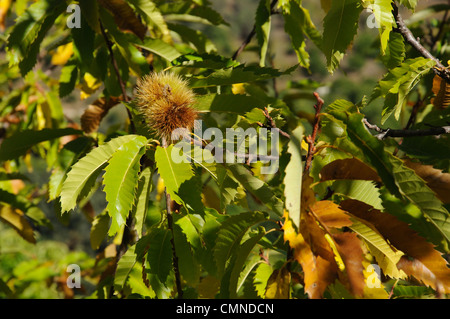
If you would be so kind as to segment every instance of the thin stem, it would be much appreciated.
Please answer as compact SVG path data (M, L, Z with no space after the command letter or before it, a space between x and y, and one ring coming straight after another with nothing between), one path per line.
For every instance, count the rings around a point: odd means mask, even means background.
M236 60L237 58L251 41L256 34L256 29L255 25L254 25L251 31L247 36L246 38L240 46L235 52L232 57L232 60ZM270 5L271 14L274 14L273 9L275 6L278 0L272 0L271 4Z
M121 89L123 97L123 99L126 103L130 101L126 92L126 85L123 80L120 74L119 68L113 52L112 46L113 44L108 37L101 21L99 19L101 32L105 40L110 55L111 61L112 64L115 72L118 79L119 85ZM126 106L126 108L127 114L130 122L130 126L131 132L135 133L135 128L131 113L128 109Z
M310 171L309 170L312 162L313 156L316 150L315 145L314 145L319 131L320 123L320 114L324 103L323 99L321 99L318 93L314 91L314 95L317 101L318 102L314 105L315 111L315 115L313 125L313 130L311 135L307 137L308 147L308 151L305 163L304 172Z
M172 250L173 257L172 258L174 270L178 299L182 299L183 295L183 292L181 284L181 275L180 275L178 259L176 252L174 238L174 228L173 224L172 205L172 201L170 196L171 195L167 193L167 189L165 189L166 208L167 212L168 229L171 231L172 236L170 242L171 242ZM167 148L168 145L166 140L163 136L162 141L162 147Z

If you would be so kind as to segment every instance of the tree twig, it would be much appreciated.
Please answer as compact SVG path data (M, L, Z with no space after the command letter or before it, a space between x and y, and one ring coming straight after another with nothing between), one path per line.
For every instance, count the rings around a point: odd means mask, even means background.
M242 52L245 48L251 41L256 34L256 26L254 25L251 31L247 36L246 38L240 46L235 52L232 57L232 60L236 60L237 58ZM278 0L272 0L271 4L270 5L271 14L273 13L273 9L275 6Z
M407 130L399 129L383 129L373 124L370 124L364 117L363 121L367 128L374 130L380 134L374 136L381 140L391 137L393 138L400 137L407 137L430 136L436 136L444 134L450 134L450 126L434 127L427 129L421 129L413 130L405 129Z
M130 101L126 92L126 86L120 74L119 68L113 52L112 47L113 44L108 37L101 21L99 19L101 32L106 43L114 70L118 79L119 85L121 89L123 97L123 99L126 103ZM130 128L133 133L135 132L135 127L133 122L131 113L130 112L126 106L126 109L127 113L130 123Z
M396 3L392 2L393 13L395 21L398 27L392 30L401 34L405 40L407 42L417 50L423 57L434 60L436 62L436 66L433 70L436 74L442 78L447 82L450 83L450 71L435 57L420 43L419 39L414 37L414 36L410 30L406 25L402 17L399 12Z
M315 145L315 140L316 140L320 125L320 115L324 102L317 92L314 92L314 95L317 101L317 102L314 106L315 111L315 115L313 125L313 130L311 135L307 137L308 149L308 150L305 163L304 172L310 171L309 170L312 162L313 156L316 150Z
M255 122L261 127L265 127L278 130L279 133L287 138L290 138L290 135L277 127L275 122L272 117L271 117L267 108L265 106L264 110L261 110L263 113L268 122L268 125L265 125L260 122Z

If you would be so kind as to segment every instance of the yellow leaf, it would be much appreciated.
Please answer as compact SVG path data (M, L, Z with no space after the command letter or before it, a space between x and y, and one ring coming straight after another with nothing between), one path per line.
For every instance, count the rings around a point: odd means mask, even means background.
M0 30L3 31L5 30L5 24L6 16L11 5L12 0L0 0Z
M70 42L66 44L59 46L56 51L52 56L51 63L54 65L65 65L70 58L73 54L73 44L74 43Z
M365 283L364 289L364 293L363 297L367 299L388 299L389 295L385 289L381 281L378 273L379 269L378 270L377 265L371 264L367 261L363 261L364 270L363 271Z
M20 234L22 238L31 243L36 243L36 241L32 227L29 223L25 217L23 212L20 210L7 205L4 206L0 207L0 219L4 221L10 225Z
M276 269L269 278L266 289L265 297L268 299L288 299L289 297L290 283L291 279L291 275L289 271L285 266L280 269Z
M83 100L89 97L101 86L102 82L100 81L89 73L85 73L83 77L84 80L80 87L80 99Z
M244 83L236 83L232 85L232 93L236 95L237 94L245 94L245 90Z

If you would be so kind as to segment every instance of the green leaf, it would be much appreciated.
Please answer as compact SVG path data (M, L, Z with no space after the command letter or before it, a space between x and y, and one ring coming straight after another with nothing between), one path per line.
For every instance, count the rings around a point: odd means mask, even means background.
M297 55L300 65L306 68L309 68L310 62L309 55L305 49L305 35L309 37L318 47L321 47L321 36L319 32L315 27L311 19L309 12L298 4L296 1L290 1L290 8L289 12L283 11L284 20L285 22L285 31L290 37L292 45Z
M155 153L155 159L158 172L163 180L167 191L171 198L180 204L183 204L183 200L178 196L178 192L182 183L188 180L194 176L190 163L183 162L177 163L173 162L171 154L172 154L173 145L170 145L166 148L157 146Z
M382 202L380 195L379 190L372 181L358 180L338 180L333 183L332 187L334 191L334 194L344 195L346 197L362 201L375 208L381 210L383 209Z
M73 91L78 80L78 67L75 62L74 59L70 59L67 64L62 68L59 81L59 95L61 98L66 96L68 95Z
M147 62L145 58L142 54L133 44L134 42L138 42L139 38L135 35L131 33L126 34L119 31L113 17L104 10L100 11L103 24L104 24L112 38L116 42L117 48L121 55L125 60L128 66L136 73L141 76L145 74L148 74L150 70Z
M63 213L69 211L75 207L78 200L79 200L90 190L84 188L90 188L95 180L107 163L113 154L124 144L138 137L135 135L126 135L114 139L94 149L72 166L72 168L68 174L61 191L61 210Z
M418 0L400 0L399 3L407 7L408 9L413 10L414 10L417 4Z
M270 0L260 0L258 7L256 11L255 22L255 31L259 46L261 47L260 54L260 66L264 68L268 48L269 40L271 25L271 15Z
M218 50L214 45L208 37L204 35L201 31L193 29L181 24L177 24L169 23L168 25L169 29L179 34L183 42L187 44L191 43L195 47L199 53L210 53Z
M228 174L228 172L223 166L219 165L217 167L217 182L219 189L221 209L225 209L225 207L233 201L235 197L238 192L238 188L239 184L232 179Z
M39 131L31 130L25 130L17 133L5 139L2 143L0 147L0 161L11 160L23 155L33 146L41 142L55 139L63 136L70 135L78 135L82 133L81 131L70 128L66 128L64 129L44 129Z
M303 138L304 130L303 126L299 126L292 132L290 140L288 144L287 152L291 155L289 162L285 170L285 176L283 182L284 184L285 206L289 213L289 215L297 228L300 229L300 211L301 201L302 179L303 172L301 148L301 142Z
M386 49L385 54L380 56L380 58L383 63L388 69L392 69L400 65L403 61L405 57L405 46L403 36L400 34L395 32L391 32L389 38Z
M87 22L83 13L81 16L81 28L72 28L71 33L73 40L73 44L74 52L78 59L82 68L87 71L92 62L95 43L95 32L91 28L88 21Z
M378 23L379 27L381 46L381 52L383 56L387 47L390 34L392 30L395 25L395 22L392 13L392 9L391 0L364 0L363 3L364 7L369 9L372 11L376 21Z
M119 260L115 271L114 280L114 287L119 290L122 290L131 272L137 261L136 251L136 245L132 245L134 246L129 247L123 256Z
M106 209L111 217L112 221L109 233L112 237L125 223L134 201L140 165L139 161L145 151L145 146L147 142L147 138L138 135L134 138L118 148L109 161L103 177L104 192L106 193L106 199L108 203Z
M170 230L156 228L152 228L147 236L148 238L148 244L147 259L150 265L150 273L157 275L158 279L164 284L169 274L172 269L172 249L171 242L172 236Z
M238 284L241 273L244 267L248 257L253 249L261 239L266 233L262 227L257 234L255 234L247 240L240 245L235 253L231 257L231 259L223 277L222 276L219 298L237 299Z
M375 89L371 98L372 101L379 96L384 97L385 101L382 113L382 124L394 113L396 119L397 121L404 106L407 102L407 97L413 89L420 81L425 74L426 74L435 66L436 62L430 59L426 59L422 57L418 57L419 58L405 60L400 66L390 70L388 74L381 80Z
M160 39L152 39L147 37L142 41L137 41L134 43L135 45L151 52L165 59L170 62L176 59L181 56L181 53L177 51L174 47Z
M266 102L250 96L238 94L239 95L229 94L209 94L207 95L197 96L195 105L197 109L201 112L221 112L234 113L242 115L250 111L254 108L258 108L263 109L263 107L268 106Z
M323 43L322 48L327 60L327 67L330 73L333 73L339 64L357 32L359 16L362 10L362 7L358 0L334 0L330 9L325 16L323 26Z
M90 235L90 242L92 249L97 250L100 246L103 241L106 237L107 235L110 223L110 218L108 215L106 211L105 211L100 214L96 216L92 222L91 230Z
M133 214L135 217L136 222L135 227L138 234L139 238L142 237L143 232L148 208L149 207L150 193L152 189L152 180L151 182L152 172L150 167L146 167L141 173L139 177L138 186L136 191L136 195L135 204L133 208Z
M264 67L265 68L241 65L234 68L229 68L216 71L206 76L193 76L190 80L190 87L196 88L225 85L231 85L237 83L251 82L265 80L292 73L297 66L292 67L284 71L278 71L280 70Z
M260 179L256 177L241 164L228 164L227 167L230 170L237 181L242 184L242 186L254 196L280 216L282 216L283 212L283 204L280 199L276 197L270 188L265 182Z
M22 75L25 76L32 68L35 64L41 43L46 34L51 27L58 16L63 13L67 6L65 2L57 0L41 0L31 5L18 19L8 39L8 47L12 64L18 64Z
M229 260L234 256L241 245L241 242L244 236L250 228L266 220L265 214L258 212L247 212L232 216L223 222L217 234L217 237L213 252L214 259L216 263L218 275L222 275L229 265Z
M200 276L200 268L198 263L194 255L193 249L187 240L185 235L177 223L174 227L173 237L174 235L174 243L178 260L179 270L182 277L189 285L194 286L198 283Z
M170 32L163 16L156 5L153 1L141 0L127 0L132 6L135 10L142 18L148 26L153 26L159 29L163 36L163 38L170 37Z

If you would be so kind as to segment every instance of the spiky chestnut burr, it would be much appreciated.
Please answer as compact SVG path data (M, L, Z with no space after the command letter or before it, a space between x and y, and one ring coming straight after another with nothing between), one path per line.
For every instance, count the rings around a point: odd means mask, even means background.
M194 101L194 93L189 87L186 80L182 79L179 75L169 72L162 72L158 73L152 73L143 77L137 81L136 102L138 109L145 119L147 127L165 142L172 143L172 132L176 129L181 128L185 128L187 133L191 131L198 116L197 110L193 107Z

